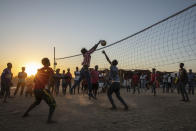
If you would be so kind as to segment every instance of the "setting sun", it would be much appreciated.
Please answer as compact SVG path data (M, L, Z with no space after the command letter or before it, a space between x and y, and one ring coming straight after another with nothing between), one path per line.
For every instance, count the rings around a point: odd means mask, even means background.
M38 72L37 71L41 66L41 64L37 63L29 63L25 65L26 69L26 74L27 72L28 76L34 75Z

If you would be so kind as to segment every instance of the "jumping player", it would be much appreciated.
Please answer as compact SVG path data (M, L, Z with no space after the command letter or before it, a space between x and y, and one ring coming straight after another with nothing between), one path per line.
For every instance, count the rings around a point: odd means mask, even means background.
M34 108L41 103L42 99L43 100L47 103L50 108L49 109L49 113L47 123L53 123L55 122L51 119L55 109L56 105L55 99L52 96L49 90L45 89L45 86L47 86L49 82L52 78L54 74L53 70L48 66L50 66L50 62L48 58L44 58L42 59L42 63L44 66L43 68L39 69L35 77L35 85L34 89L35 101L28 109L24 114L23 117L27 117L30 111Z
M120 95L120 80L118 72L118 70L117 66L118 62L117 60L113 60L112 63L110 60L105 52L106 51L102 51L102 52L105 56L107 60L111 66L110 67L110 79L112 83L107 92L108 97L112 105L112 109L111 107L112 110L117 108L116 107L116 106L113 101L112 96L112 95L114 91L117 97L124 106L124 109L127 110L128 110L128 106L127 105L124 101Z
M99 42L92 47L89 51L86 49L85 48L81 49L81 53L82 53L84 60L83 58L82 66L83 66L80 72L80 76L79 80L75 83L74 84L70 90L71 95L72 93L74 88L78 85L79 85L80 81L85 78L86 78L88 85L89 92L88 96L89 94L89 99L91 99L91 97L95 99L95 98L92 93L92 88L91 77L89 71L90 62L91 58L91 54L96 50L98 46L101 42L100 40Z

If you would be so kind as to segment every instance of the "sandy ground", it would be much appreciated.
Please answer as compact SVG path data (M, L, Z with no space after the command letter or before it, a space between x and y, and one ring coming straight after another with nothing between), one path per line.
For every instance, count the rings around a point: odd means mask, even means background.
M98 100L88 100L88 96L78 95L73 95L61 96L56 97L57 107L54 115L54 119L58 123L49 125L45 123L47 118L48 112L48 106L43 102L36 108L31 112L29 117L25 118L21 117L24 112L31 103L33 102L34 98L27 98L23 97L9 98L8 101L9 103L4 104L0 103L0 131L21 131L25 130L30 131L52 131L54 130L59 131L63 130L72 131L127 131L190 131L196 131L196 96L190 96L191 102L186 103L179 101L182 97L176 93L172 94L166 94L158 93L158 95L154 97L150 92L139 94L141 95L136 94L134 95L125 91L125 89L121 89L121 94L126 102L128 103L129 107L129 111L124 111L122 106L116 98L114 94L113 97L118 108L116 111L112 111L108 108L111 106L105 94L98 95Z

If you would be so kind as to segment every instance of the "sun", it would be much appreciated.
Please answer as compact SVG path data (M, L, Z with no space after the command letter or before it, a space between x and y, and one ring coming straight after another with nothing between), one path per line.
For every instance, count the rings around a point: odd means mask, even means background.
M25 65L26 69L25 72L29 75L27 76L35 75L36 74L38 69L41 68L41 64L34 62L30 63L29 63Z

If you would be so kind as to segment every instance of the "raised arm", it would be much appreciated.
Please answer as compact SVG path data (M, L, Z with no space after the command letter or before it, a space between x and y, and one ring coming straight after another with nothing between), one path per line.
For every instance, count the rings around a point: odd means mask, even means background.
M104 50L102 52L105 56L107 60L110 64L112 64L109 58Z
M98 46L101 42L100 40L99 42L92 47L88 52L91 54L92 53L96 50Z

